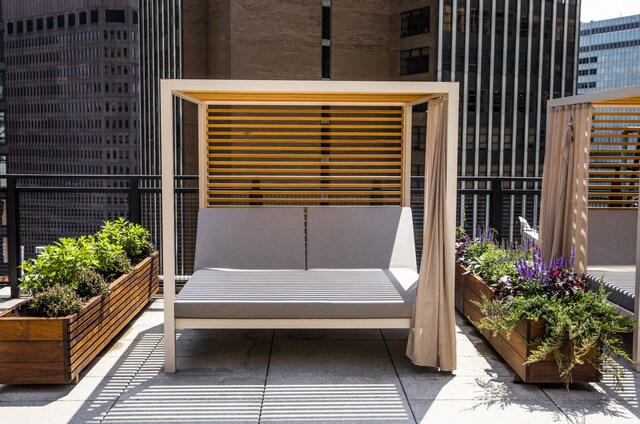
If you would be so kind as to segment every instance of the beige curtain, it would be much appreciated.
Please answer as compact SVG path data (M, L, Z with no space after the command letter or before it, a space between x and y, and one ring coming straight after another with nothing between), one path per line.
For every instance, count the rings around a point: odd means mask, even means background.
M588 170L589 143L591 135L591 124L593 109L592 104L578 104L551 108L547 121L547 135L543 177L540 226L540 244L544 259L548 261L553 257L562 256L568 260L575 246L575 272L586 273L587 257Z
M447 155L447 100L443 97L429 101L428 109L425 169L424 236L422 258L412 322L407 349L407 355L416 365L438 367L443 371L453 371L456 367L456 352L454 301L454 236L448 237L446 228L454 227L455 211L446 211L446 194L448 190L455 190L455 187L447 187L446 169Z

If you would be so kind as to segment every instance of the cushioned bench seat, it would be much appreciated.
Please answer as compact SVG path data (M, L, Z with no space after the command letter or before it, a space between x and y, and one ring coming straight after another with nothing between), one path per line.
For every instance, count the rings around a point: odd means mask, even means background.
M207 208L199 210L193 274L174 300L172 313L176 329L193 328L410 328L418 277L411 212L410 208L375 206L362 207L352 206L330 207L318 206L306 208L301 207Z
M175 300L175 318L248 319L397 318L411 318L418 274L412 269L345 269L323 270L238 270L202 269L195 272Z
M604 279L604 283L606 290L610 292L608 300L620 306L628 311L634 312L635 286L636 265L601 265L588 266L588 275L592 288L598 289L600 284L600 278Z

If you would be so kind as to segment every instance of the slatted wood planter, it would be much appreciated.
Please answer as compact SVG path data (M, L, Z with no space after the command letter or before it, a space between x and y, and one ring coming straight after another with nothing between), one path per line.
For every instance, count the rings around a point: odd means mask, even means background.
M508 338L503 331L494 336L492 332L484 329L478 329L489 342L494 349L498 352L514 371L514 381L529 383L563 383L559 375L559 369L553 357L549 355L545 360L526 365L526 359L535 347L531 342L545 334L545 320L532 320L526 319L520 321ZM475 325L483 316L480 308L472 302L476 301L481 302L483 294L489 300L492 295L492 289L484 283L482 279L470 273L460 264L456 264L455 299L456 308ZM572 372L572 382L596 382L601 380L602 375L596 368L589 364L575 366Z
M141 311L158 289L159 261L157 251L135 266L133 271L112 282L109 287L111 292L107 298L93 297L81 311L68 317L54 318L22 317L14 315L15 307L0 314L0 384L64 384L77 382L80 373L123 328Z

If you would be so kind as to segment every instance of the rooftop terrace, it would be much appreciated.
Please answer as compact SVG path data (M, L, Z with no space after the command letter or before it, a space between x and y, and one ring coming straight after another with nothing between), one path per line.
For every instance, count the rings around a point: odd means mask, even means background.
M520 423L626 423L640 421L639 393L640 375L631 371L624 381L624 391L614 388L608 375L598 384L573 384L569 392L561 385L527 385L513 383L510 369L481 336L463 317L457 315L458 370L449 374L414 366L405 355L406 333L400 330L187 330L180 332L177 357L179 373L166 376L163 371L163 299L157 298L144 310L109 348L86 369L78 385L54 386L20 386L0 385L0 418L7 423L34 423L46 418L47 423L217 422L323 422L379 422L390 423L453 422L498 423L516 420Z

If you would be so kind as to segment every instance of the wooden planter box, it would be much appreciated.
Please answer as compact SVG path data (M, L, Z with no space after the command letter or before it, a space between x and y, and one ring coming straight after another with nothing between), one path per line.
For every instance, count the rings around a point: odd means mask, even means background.
M563 383L559 375L559 369L553 357L549 356L543 361L525 365L526 359L535 347L531 342L545 334L545 321L524 319L520 321L508 338L504 332L499 332L495 337L490 330L478 329L489 342L494 349L498 352L514 371L514 381L529 383ZM475 305L473 301L482 302L482 294L489 300L492 295L492 289L484 283L482 279L470 273L461 264L456 264L455 299L456 308L475 325L483 316L479 307ZM572 382L596 382L601 380L602 375L596 368L589 364L575 366L572 372Z
M80 312L70 316L58 318L21 317L14 315L15 307L0 314L0 384L64 384L77 382L80 373L101 351L136 315L158 291L159 254L155 252L134 267L133 271L120 277L109 285L111 292L107 298L103 299L98 296L91 299Z

